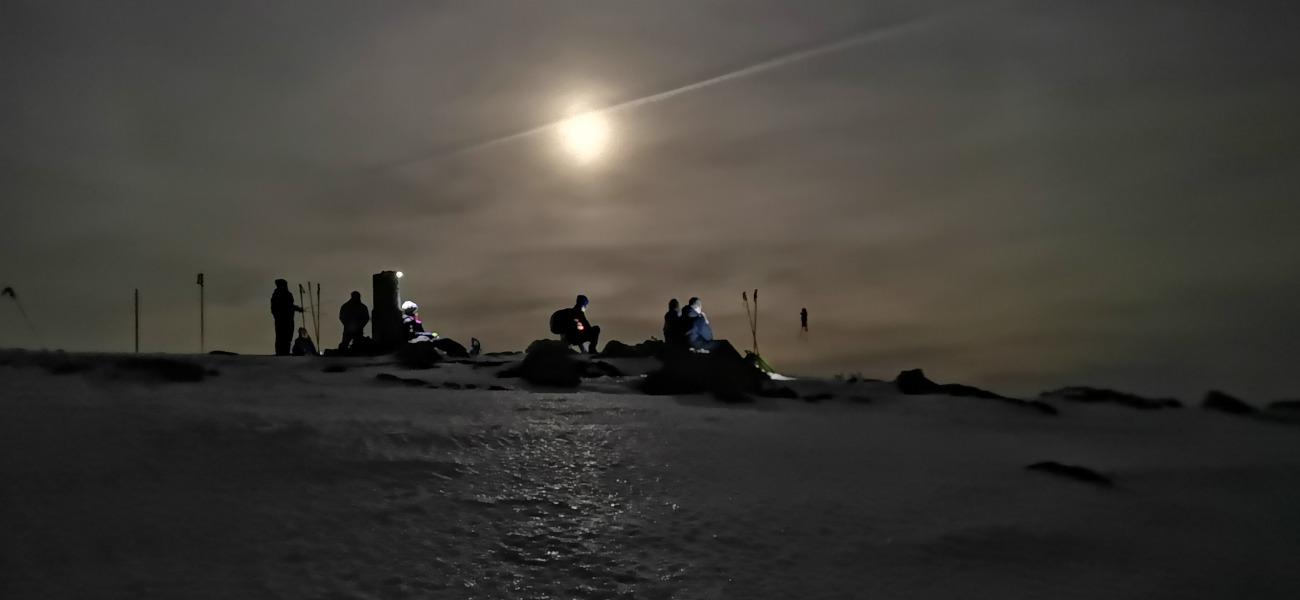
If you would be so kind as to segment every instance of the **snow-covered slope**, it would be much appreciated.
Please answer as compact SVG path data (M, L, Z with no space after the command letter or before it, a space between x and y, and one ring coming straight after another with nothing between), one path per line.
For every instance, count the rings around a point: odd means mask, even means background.
M0 590L4 598L423 598L1300 598L1300 427L1189 409L1147 412L1106 405L1061 405L1057 417L986 399L900 395L885 383L797 382L797 389L832 394L824 401L761 399L753 404L723 405L708 397L645 397L629 389L636 378L588 380L578 392L533 390L516 380L495 378L496 366L445 364L432 370L406 371L381 359L310 360L257 357L182 357L216 371L197 382L168 382L167 375L112 366L120 357L70 357L76 365L61 369L23 355L6 355L0 378ZM1114 479L1109 489L1023 468L1048 460L1087 466ZM381 372L423 382L375 378Z

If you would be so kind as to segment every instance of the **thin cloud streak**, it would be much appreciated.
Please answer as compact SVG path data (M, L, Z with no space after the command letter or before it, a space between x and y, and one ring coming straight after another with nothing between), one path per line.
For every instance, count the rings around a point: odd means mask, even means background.
M719 85L833 53L840 52L862 45L890 40L934 26L957 15L969 13L976 8L986 8L994 3L948 11L889 26L862 31L853 35L788 53L721 74L664 91L592 109L588 113L615 113L671 99L680 95ZM443 160L484 150L547 132L558 127L569 119L565 117L540 125L425 156L393 163L385 168L394 169Z

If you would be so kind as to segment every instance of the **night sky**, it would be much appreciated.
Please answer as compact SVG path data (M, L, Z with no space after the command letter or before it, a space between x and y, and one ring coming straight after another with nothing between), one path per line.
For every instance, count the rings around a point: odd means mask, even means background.
M760 345L771 363L784 373L891 377L901 368L924 367L932 377L1021 394L1070 383L1112 386L1142 393L1192 395L1216 386L1257 401L1300 396L1300 40L1300 24L1286 2L843 1L511 2L69 2L0 0L0 285L14 285L42 336L34 339L7 298L0 308L0 346L130 351L132 289L143 296L142 347L148 351L198 351L198 271L207 274L207 348L270 354L273 336L268 301L275 277L323 283L325 345L338 343L337 308L355 288L370 302L370 274L383 269L404 270L403 296L419 302L428 327L465 342L478 336L488 350L517 349L547 333L546 317L584 292L607 338L634 341L657 335L668 298L702 297L719 336L749 346L740 290L761 288ZM556 127L489 143L588 110L659 94L776 59L778 64L603 114L609 142L595 155L576 161ZM798 310L808 307L812 332L798 336Z

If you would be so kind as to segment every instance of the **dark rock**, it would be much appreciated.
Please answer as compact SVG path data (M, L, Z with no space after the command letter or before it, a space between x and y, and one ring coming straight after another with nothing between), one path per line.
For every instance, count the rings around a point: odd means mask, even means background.
M575 354L564 342L556 340L537 340L530 344L524 359L519 365L501 372L502 377L519 377L533 384L560 387L577 387L586 368L586 364L576 359Z
M779 385L765 386L757 392L758 396L773 398L796 399L799 397L797 392L793 389L787 386Z
M936 394L993 399L1009 399L996 393L971 386L959 384L938 384L928 379L922 369L912 369L900 372L894 382L901 393L910 395Z
M1182 402L1172 398L1162 398L1154 399L1114 390L1081 386L1069 386L1046 392L1040 393L1039 398L1058 398L1065 401L1085 403L1112 403L1141 410L1155 410L1182 407Z
M477 385L472 383L467 383L469 384L464 384L464 389L471 390L477 389L478 387Z
M524 352L525 356L539 352L558 354L565 354L574 355L579 354L573 348L563 341L551 339L538 339L529 344Z
M1006 401L1016 405L1034 409L1041 413L1048 415L1056 415L1060 413L1057 408L1049 404L1041 401L1034 400L1032 401L1027 401L1012 399L1003 399Z
M1253 406L1244 402L1239 399L1217 390L1211 390L1205 397L1201 405L1203 409L1218 411L1236 415L1246 415L1256 413L1257 409Z
M615 339L607 343L602 351L597 355L601 358L649 358L658 356L666 346L664 342L657 340L649 340L630 346Z
M347 371L347 367L344 365L328 365L322 369L322 372L327 373L341 373Z
M814 403L819 402L825 400L829 400L833 398L833 394L824 392L822 393L817 393L802 397L807 402Z
M456 390L462 389L463 386L461 384L453 382L444 382L443 387Z
M406 343L399 346L396 356L399 364L410 369L426 369L433 368L445 359L444 355L434 344L427 342L419 343Z
M702 354L671 348L666 350L660 357L664 363L662 368L647 374L644 384L644 392L654 395L673 395L712 392L716 398L729 402L745 402L752 401L748 394L759 392L763 383L769 380L766 374L754 368L727 342L720 340L709 354Z
M493 391L510 391L514 389L506 386L495 385L488 386L488 390Z
M929 380L921 369L913 369L900 372L894 382L901 393L908 395L922 395L929 394L979 398L997 400L1022 408L1028 408L1047 415L1055 415L1059 413L1057 409L1049 404L1039 401L1028 401L1006 397L990 391L971 386L960 384L939 384Z
M202 381L207 373L205 368L199 364L187 361L167 358L129 358L119 360L114 364L117 374L131 379L164 382L197 382Z
M1112 487L1113 483L1111 479L1091 469L1075 465L1068 465L1052 461L1045 461L1032 464L1024 467L1028 470L1038 471L1087 483L1101 487Z
M511 361L503 360L475 360L470 362L473 369L487 368L498 367L509 363Z
M405 378L387 373L380 373L375 376L375 380L392 383L399 383L411 386L424 386L428 385L428 382L417 378Z
M1273 402L1268 405L1268 409L1274 411L1289 411L1300 412L1300 400L1282 400Z
M850 398L851 401L857 403L868 403L873 402L873 399L869 397L860 395L855 395Z
M926 377L922 369L903 370L899 373L894 382L901 393L909 395L930 394L938 393L939 385Z
M209 355L222 356L238 356L239 354L235 352L226 351L220 350L213 350L208 353Z
M484 353L483 356L494 357L508 357L517 356L523 353L516 351L499 351L497 352L492 352Z
M616 367L608 363L601 361L590 361L587 365L582 376L588 378L595 378L604 376L613 377L618 377L623 376L623 372Z
M64 375L75 374L89 371L93 369L93 365L87 361L80 361L65 359L48 363L44 365L45 369L50 373L56 375Z

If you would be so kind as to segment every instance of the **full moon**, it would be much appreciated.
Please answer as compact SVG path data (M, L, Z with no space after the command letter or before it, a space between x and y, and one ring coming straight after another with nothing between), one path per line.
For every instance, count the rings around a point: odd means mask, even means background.
M570 154L574 160L580 164L590 163L603 154L607 145L609 136L609 124L604 115L599 112L586 112L569 118L561 122L558 127L561 142L564 150Z

